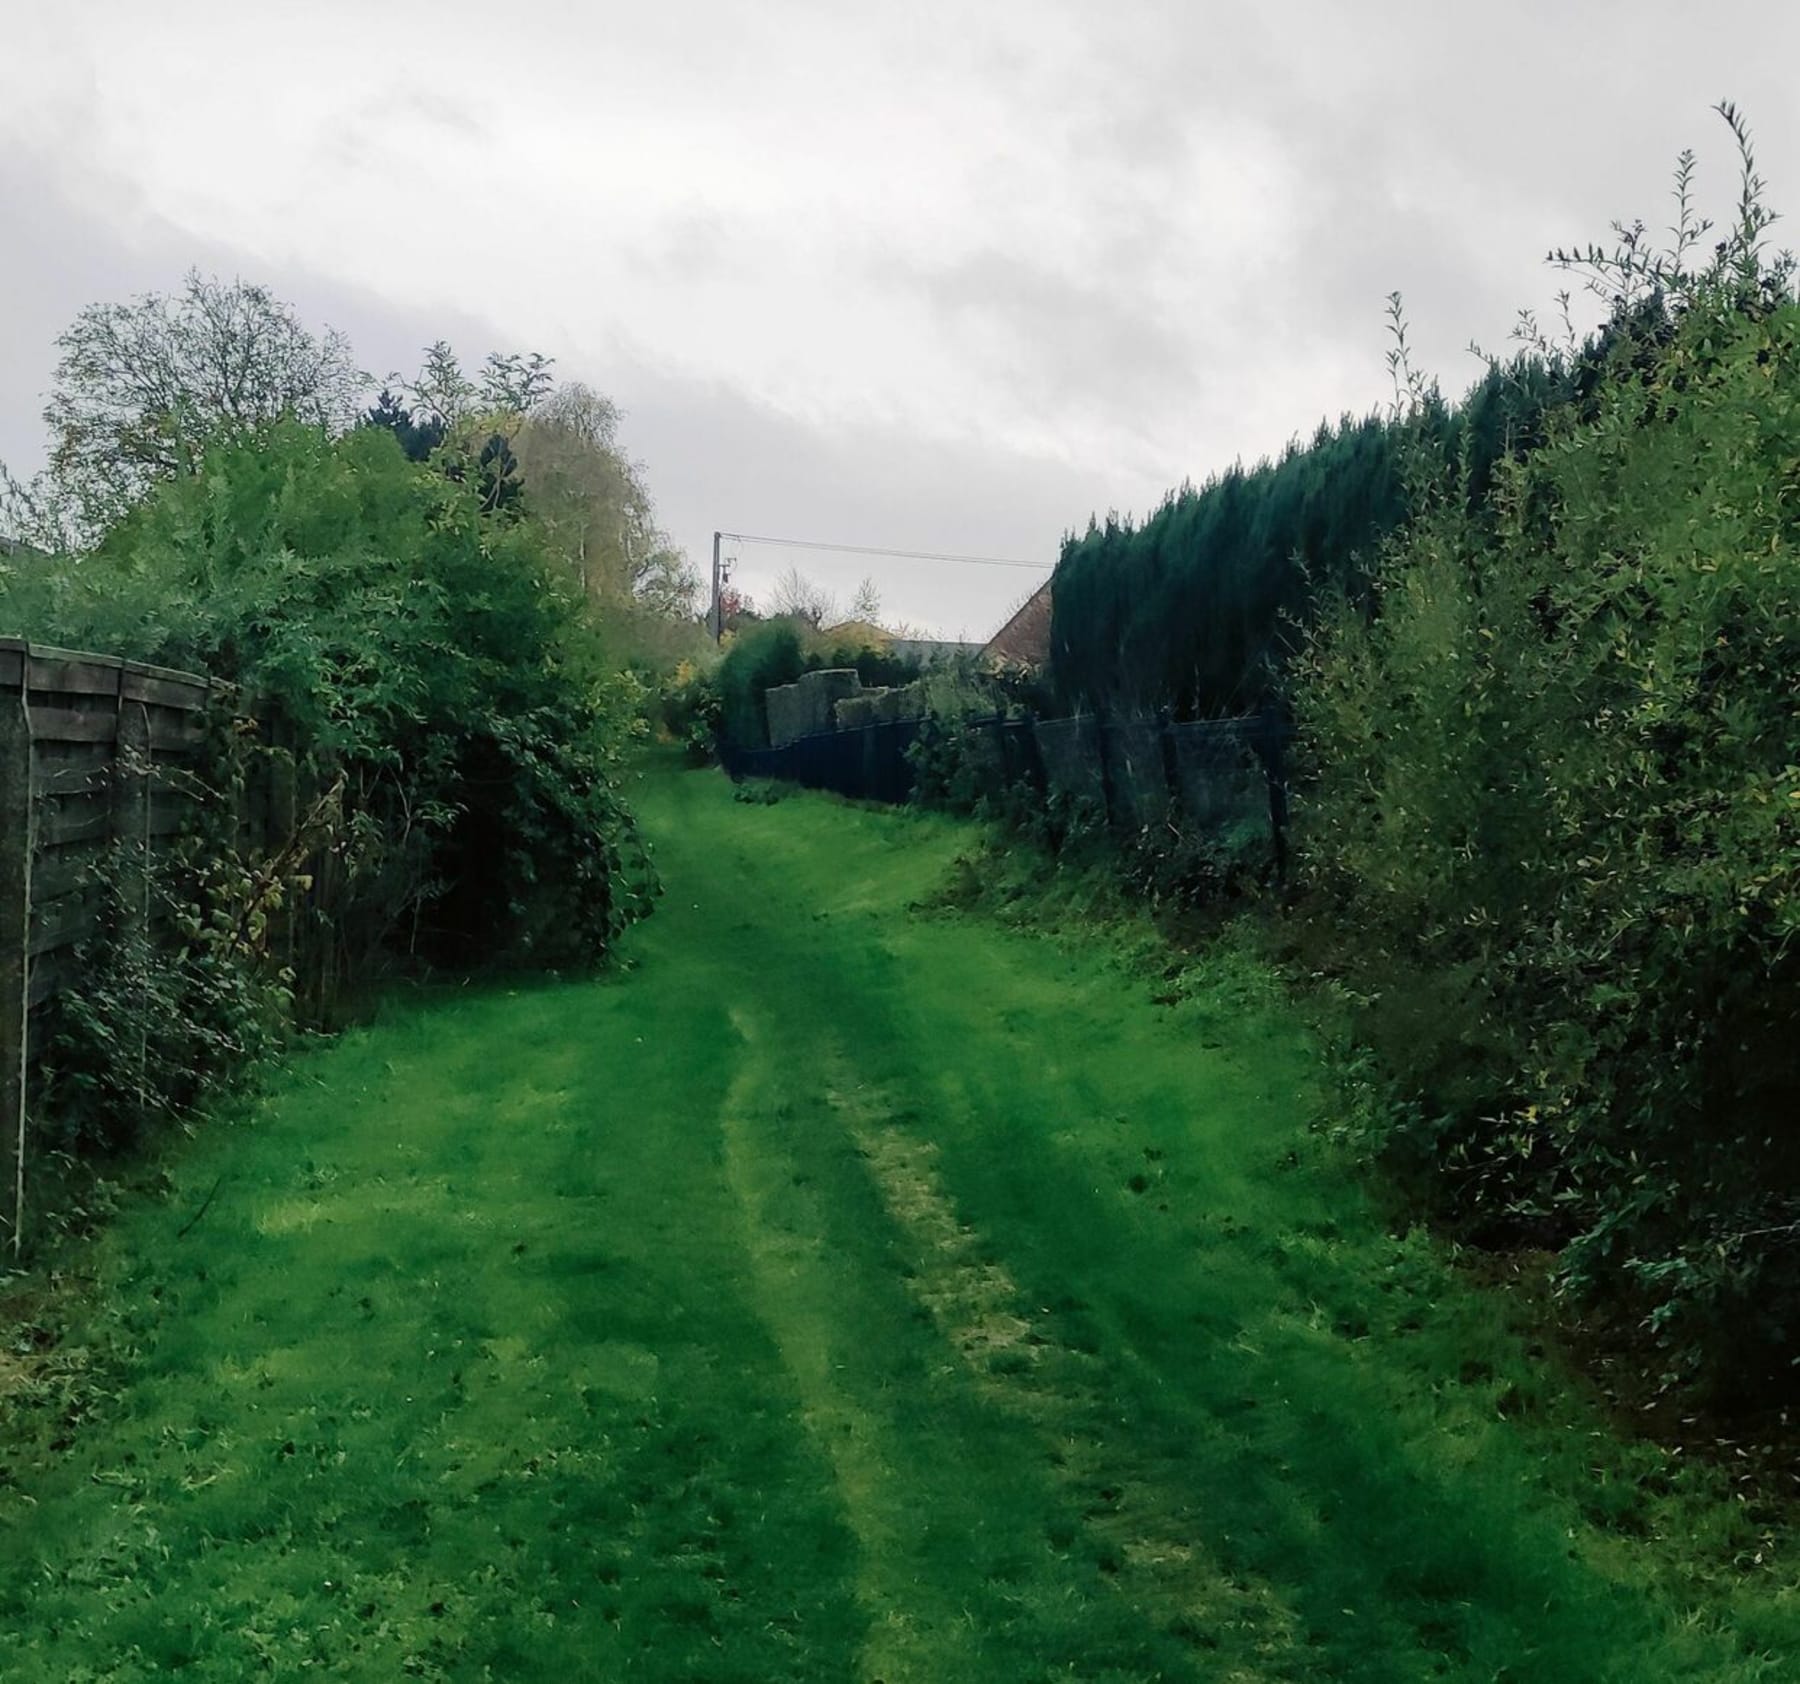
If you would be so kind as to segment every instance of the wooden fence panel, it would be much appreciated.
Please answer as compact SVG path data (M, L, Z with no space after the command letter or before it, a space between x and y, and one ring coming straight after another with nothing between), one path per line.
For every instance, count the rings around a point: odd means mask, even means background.
M207 736L206 708L219 689L205 678L112 657L0 639L0 1239L18 1251L25 1228L29 1147L27 1101L34 1014L81 978L78 948L101 931L111 901L96 890L95 871L115 843L127 881L116 901L126 917L148 916L151 860L158 845L189 827L198 803L211 798L210 784L190 769Z

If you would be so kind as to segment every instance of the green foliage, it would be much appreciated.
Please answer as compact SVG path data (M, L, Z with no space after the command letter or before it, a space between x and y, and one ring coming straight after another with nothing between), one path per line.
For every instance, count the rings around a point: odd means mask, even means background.
M191 668L232 680L279 740L295 742L322 777L341 777L348 900L335 911L366 957L401 944L454 961L508 956L558 962L593 959L642 904L631 821L614 787L618 757L635 726L639 687L611 673L531 523L484 517L481 489L408 462L388 431L364 427L335 440L299 423L217 446L194 475L165 484L90 556L69 564L21 569L0 584L0 612L32 635Z
M917 734L906 752L914 770L913 799L918 805L968 815L988 812L993 804L1008 794L998 779L998 770L979 735L968 727L967 717L927 711L919 723Z
M768 745L766 691L772 687L793 682L805 671L807 658L798 630L791 622L775 621L752 626L737 636L720 661L715 674L722 730L730 742L747 748Z
M1800 1164L1791 1124L1800 1111L1800 1051L1791 1032L1800 965L1800 762L1792 727L1800 662L1800 532L1793 501L1800 450L1800 306L1745 280L1729 256L1722 269L1616 331L1580 405L1554 414L1543 447L1499 472L1489 524L1452 499L1425 511L1375 571L1372 614L1345 594L1323 615L1295 697L1315 776L1306 822L1314 875L1345 931L1344 964L1370 1034L1421 1103L1409 1148L1447 1171L1457 1204L1491 1230L1568 1240L1563 1273L1572 1284L1637 1297L1675 1372L1731 1373L1734 1386L1794 1385L1800 1298Z
M912 800L919 806L1025 824L1041 803L1037 792L1008 779L1004 761L995 751L991 735L976 728L974 722L1004 716L1009 712L1009 693L1000 685L964 666L932 668L921 684L925 704L916 735L906 754L916 774Z
M768 806L777 804L793 793L796 787L777 780L759 779L746 779L733 785L733 799L740 804L755 806Z
M1497 466L1541 434L1545 412L1567 395L1567 375L1541 358L1523 355L1489 373L1458 405L1448 406L1426 389L1414 414L1321 424L1310 443L1290 445L1277 462L1234 468L1199 487L1183 486L1140 524L1113 516L1064 543L1053 599L1052 670L1064 706L1127 714L1170 709L1180 718L1250 713L1277 684L1294 642L1294 632L1322 589L1354 589L1384 539L1401 527L1410 509L1409 465L1423 458L1432 480L1460 484L1472 514L1484 506Z
M679 663L662 688L660 698L660 721L664 731L681 744L690 765L705 765L713 760L724 714L715 670L686 661Z
M141 855L128 845L116 848L96 867L91 888L100 909L95 935L79 948L80 981L55 997L46 1013L34 1116L49 1148L71 1154L129 1147L232 1089L274 1051L283 1033L289 1006L288 978L271 966L262 940L274 895L229 847L205 836L191 838L146 874Z
M1267 812L1246 813L1214 826L1192 822L1173 803L1164 823L1147 827L1123 839L1117 850L1115 868L1126 887L1154 910L1187 913L1203 911L1209 919L1222 917L1261 894L1273 882L1275 872Z

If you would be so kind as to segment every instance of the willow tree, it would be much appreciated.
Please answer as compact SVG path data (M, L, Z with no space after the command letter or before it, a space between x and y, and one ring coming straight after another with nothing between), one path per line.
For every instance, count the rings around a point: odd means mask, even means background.
M531 513L571 573L583 596L596 610L627 609L670 618L686 616L691 610L698 581L684 558L659 527L642 468L627 455L619 439L620 412L612 400L575 381L559 388L524 415L511 436Z

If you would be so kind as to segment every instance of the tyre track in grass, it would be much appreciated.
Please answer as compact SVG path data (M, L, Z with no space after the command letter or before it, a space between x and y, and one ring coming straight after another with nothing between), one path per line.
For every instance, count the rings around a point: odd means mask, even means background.
M1087 923L1062 942L927 906L972 831L949 821L805 799L741 806L716 776L655 773L635 786L670 892L610 977L439 992L302 1060L247 1126L211 1126L170 1158L168 1198L130 1198L102 1240L72 1256L62 1319L33 1338L64 1367L0 1399L0 1677L38 1684L238 1683L251 1677L751 1684L1778 1684L1800 1677L1800 1595L1791 1566L1715 1485L1614 1434L1420 1235L1393 1234L1306 1125L1319 1106L1316 1052L1268 985L1218 962L1165 1010Z
M1233 1582L1205 1547L1205 1517L1182 1504L1183 1468L1177 1463L1148 1456L1130 1443L1129 1424L1110 1403L1105 1376L1094 1357L1047 1334L1049 1311L1031 1305L977 1229L960 1218L941 1181L936 1143L913 1134L899 1118L906 1112L844 1073L846 1085L830 1095L868 1164L887 1208L914 1243L913 1291L985 1395L1034 1434L1080 1519L1086 1546L1141 1618L1173 1639L1210 1650L1213 1634L1230 1630L1237 1647L1255 1652L1253 1670L1227 1662L1211 1675L1223 1684L1291 1676L1295 1620L1268 1588Z
M846 1060L836 1033L819 1015L774 1022L766 1009L740 1004L732 1010L744 1047L724 1110L724 1172L740 1203L760 1314L796 1382L807 1427L833 1466L846 1527L857 1541L853 1578L866 1632L855 1676L864 1684L927 1684L947 1679L1014 1680L1100 1676L1119 1681L1235 1676L1193 1668L1194 1655L1178 1637L1158 1636L1103 1554L1069 1547L1084 1523L1061 1466L1070 1455L1024 1425L1016 1410L966 1358L967 1329L934 1311L920 1289L939 1275L918 1225L899 1211L828 1079ZM873 1031L858 1019L858 1044ZM999 1333L996 1319L974 1337Z
M793 1114L776 1096L775 1072L750 1011L740 1006L730 1013L743 1050L721 1114L725 1176L740 1209L759 1310L798 1388L802 1419L835 1473L836 1494L856 1548L854 1583L866 1630L855 1673L860 1684L931 1684L931 1680L980 1677L976 1636L956 1596L934 1583L921 1557L919 1530L930 1521L898 1435L879 1409L862 1404L846 1379L843 1349L855 1331L846 1325L846 1299L817 1215L797 1192L809 1179L781 1138L780 1120Z
M912 1302L936 1335L933 1377L952 1372L1013 1441L936 1421L974 1480L993 1458L1037 1470L1009 1504L1019 1540L1049 1538L1088 1643L1047 1644L1049 1598L1016 1603L999 1664L980 1676L1623 1684L1668 1679L1749 1684L1800 1677L1792 1573L1739 1575L1762 1539L1700 1475L1690 1482L1653 1449L1614 1440L1579 1393L1505 1324L1503 1301L1456 1278L1423 1235L1390 1232L1346 1167L1308 1131L1322 1098L1315 1048L1264 976L1217 970L1166 1011L1105 943L1081 945L927 908L969 830L915 815L860 811L813 796L725 810L718 786L695 780L663 789L709 844L709 870L729 885L743 943L720 956L753 997L804 1173L848 1140L879 1211L819 1229L830 1245L886 1227ZM839 1172L833 1206L842 1218L860 1196ZM1041 1594L1058 1579L1037 1559L1027 1575Z

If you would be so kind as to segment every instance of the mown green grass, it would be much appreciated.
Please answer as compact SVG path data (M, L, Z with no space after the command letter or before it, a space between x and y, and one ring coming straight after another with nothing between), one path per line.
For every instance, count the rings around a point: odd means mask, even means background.
M73 1268L60 1349L18 1359L0 1464L0 1677L23 1680L337 1678L751 1680L1755 1680L1800 1677L1795 1570L1710 1476L1618 1440L1507 1326L1502 1301L1455 1280L1425 1238L1391 1234L1313 1129L1328 1101L1314 1048L1255 967L1225 954L1157 993L1102 929L1033 934L932 905L968 830L804 797L746 806L711 776L655 773L638 792L669 887L658 915L629 941L633 970L599 981L470 991L403 1008L300 1063L256 1115L180 1153L167 1200L135 1202ZM89 1419L67 1422L86 1350Z

